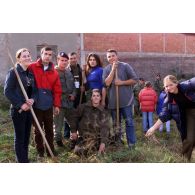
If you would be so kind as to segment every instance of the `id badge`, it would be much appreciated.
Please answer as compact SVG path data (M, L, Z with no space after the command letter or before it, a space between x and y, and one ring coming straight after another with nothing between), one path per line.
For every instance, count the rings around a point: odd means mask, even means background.
M74 84L75 84L75 88L77 88L77 90L80 86L79 81L75 81Z

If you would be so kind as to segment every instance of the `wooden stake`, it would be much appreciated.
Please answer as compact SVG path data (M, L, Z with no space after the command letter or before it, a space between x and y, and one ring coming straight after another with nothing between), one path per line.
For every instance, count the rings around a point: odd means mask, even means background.
M55 157L50 147L44 134L43 130L42 130L37 118L32 107L33 106L30 106L30 110L34 120L41 134L43 139L50 154L53 159L56 160L54 159ZM20 86L23 94L25 98L26 102L29 99L27 94L25 90L22 82L19 75L14 63L14 62L10 53L8 49L8 54L12 62L16 76Z
M84 78L85 74L84 76L85 72L85 66L87 65L83 65L82 74L82 81L81 86L83 89L84 85ZM79 104L80 106L82 102L83 94L85 92L81 91L79 102Z
M118 131L119 128L119 86L117 85L115 85L116 93L116 125ZM116 67L115 74L115 79L118 80L118 70Z

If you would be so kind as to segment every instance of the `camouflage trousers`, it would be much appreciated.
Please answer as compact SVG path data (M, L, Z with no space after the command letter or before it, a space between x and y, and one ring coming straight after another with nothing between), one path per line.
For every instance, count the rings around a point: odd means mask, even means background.
M77 149L75 152L77 155L82 156L82 155L87 156L92 154L93 153L98 151L100 144L100 138L97 137L99 136L91 135L87 134L89 135L85 135L81 137L79 137L76 143Z

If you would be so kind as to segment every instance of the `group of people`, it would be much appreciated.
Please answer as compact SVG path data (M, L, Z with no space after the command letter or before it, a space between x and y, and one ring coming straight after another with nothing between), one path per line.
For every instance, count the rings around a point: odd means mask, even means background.
M136 84L133 89L134 95L134 112L135 116L139 117L142 116L142 125L144 134L146 134L147 130L151 127L153 126L153 117L155 110L157 115L159 115L160 114L162 110L163 104L166 94L163 84L161 80L160 74L157 74L155 80L153 84L149 81L145 81L144 78L139 78L139 80ZM170 132L170 121L166 121L166 127L167 137L168 139ZM160 132L164 131L163 130L163 125L161 125L159 129Z
M17 162L25 163L29 162L28 155L28 150L31 127L31 123L33 123L33 131L37 152L40 158L44 157L45 153L49 156L51 155L44 143L44 139L31 114L31 106L33 108L39 123L44 133L50 148L54 155L57 155L54 145L54 139L58 147L63 147L63 135L62 131L64 131L64 138L71 139L73 149L75 153L82 154L92 148L96 150L100 153L104 153L110 137L114 137L115 142L122 142L122 117L125 122L127 144L130 149L134 148L136 141L136 136L133 118L134 92L134 86L138 81L138 77L131 65L127 63L119 61L117 51L112 49L108 50L106 54L108 63L104 68L100 58L96 53L90 53L87 57L86 64L82 68L77 62L77 54L74 52L67 54L64 52L60 52L57 57L57 65L53 64L52 60L53 50L49 47L42 48L40 57L36 62L32 62L31 56L29 50L24 47L16 52L16 58L17 62L14 68L11 68L6 77L4 89L4 93L11 103L11 116L13 121L15 133L14 142ZM145 82L145 86L139 93L137 101L141 105L144 131L147 137L152 135L163 123L172 119L176 120L181 136L183 144L183 154L190 159L195 141L195 127L194 123L195 115L195 78L179 84L174 76L168 75L164 80L164 85L166 93L163 97L163 102L162 111L160 111L158 120L153 127L153 122L150 117L146 124L146 116L150 116L142 101L145 97L143 89L148 90L153 98L152 113L157 100L157 94L152 90L150 82ZM17 70L28 97L25 99L16 75ZM143 78L140 82L144 82ZM118 119L120 124L117 124Z

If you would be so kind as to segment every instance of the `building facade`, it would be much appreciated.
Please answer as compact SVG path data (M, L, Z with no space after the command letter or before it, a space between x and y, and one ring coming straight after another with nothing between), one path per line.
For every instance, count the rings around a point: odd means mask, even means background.
M107 64L105 52L109 49L112 48L117 50L119 54L120 60L130 63L134 68L139 77L143 77L148 80L152 80L155 76L156 73L161 73L162 77L168 74L173 74L177 76L183 74L191 76L195 75L195 34L179 33L0 33L0 61L1 65L0 78L0 83L3 84L8 69L12 66L11 61L8 56L8 49L15 60L15 53L19 48L26 47L30 50L34 61L39 57L39 53L42 46L46 44L50 46L54 49L54 63L56 60L56 56L59 51L64 51L68 53L74 51L78 53L80 57L80 63L85 64L86 57L89 53L94 52L100 55L105 65Z

